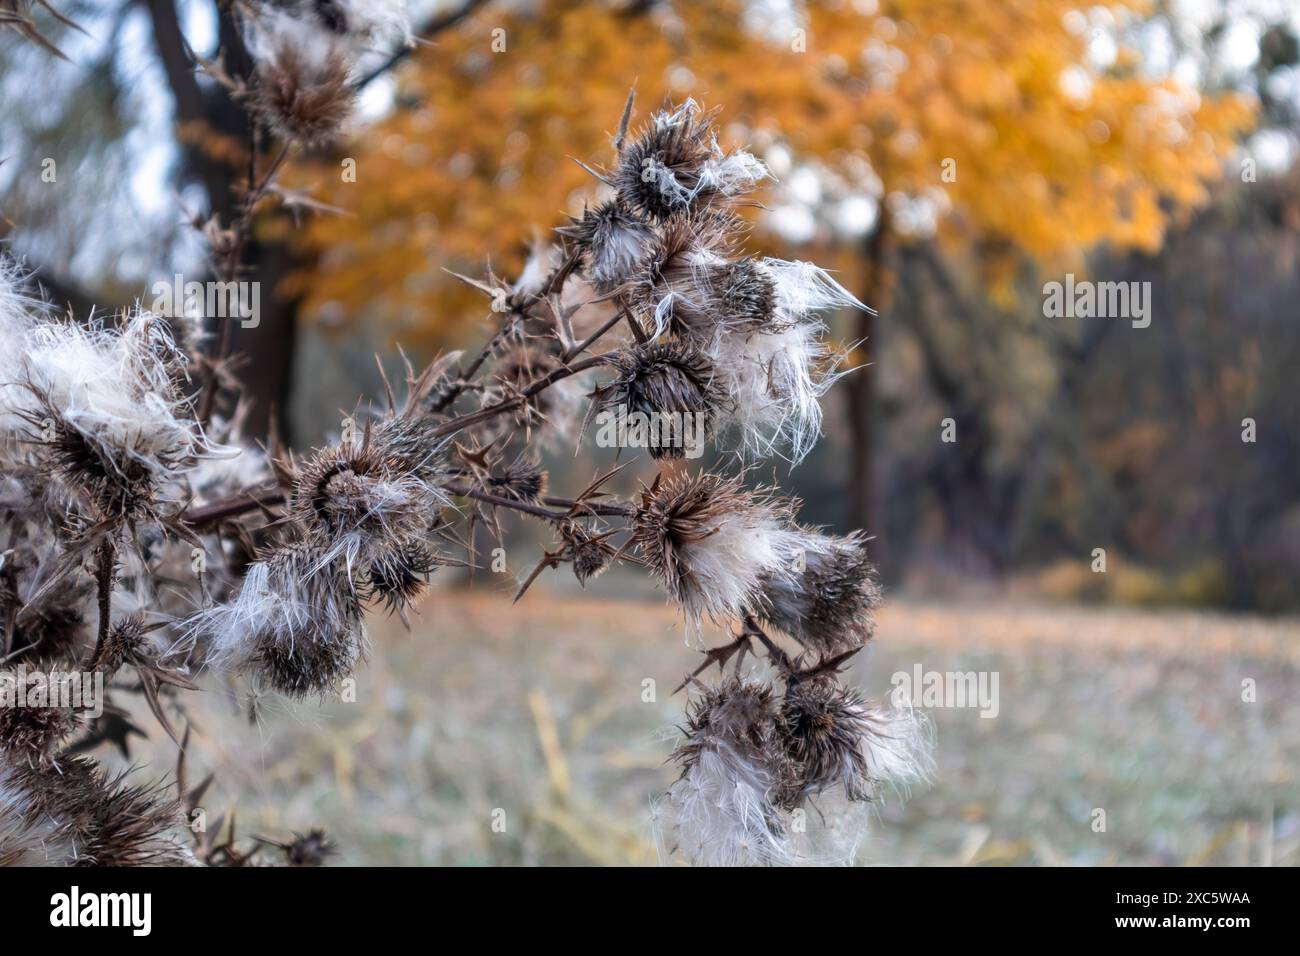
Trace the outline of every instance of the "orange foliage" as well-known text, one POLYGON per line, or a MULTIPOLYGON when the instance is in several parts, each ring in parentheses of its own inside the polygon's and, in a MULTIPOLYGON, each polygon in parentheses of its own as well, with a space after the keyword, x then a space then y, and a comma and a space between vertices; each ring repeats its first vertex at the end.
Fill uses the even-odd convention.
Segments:
MULTIPOLYGON (((779 140, 797 157, 813 160, 853 188, 931 198, 941 211, 940 236, 946 240, 979 239, 984 249, 1005 249, 1006 272, 1023 254, 1046 266, 1080 268, 1083 251, 1101 243, 1155 250, 1170 220, 1202 202, 1234 138, 1251 124, 1252 107, 1240 97, 1205 98, 1172 82, 1146 79, 1130 68, 1134 52, 1122 50, 1111 71, 1081 73, 1087 39, 1068 30, 1062 17, 1079 6, 1074 0, 912 0, 809 3, 806 23, 783 26, 745 21, 743 3, 722 0, 633 15, 605 5, 542 0, 516 12, 489 8, 418 54, 400 79, 399 107, 354 144, 359 188, 337 184, 321 198, 356 215, 316 220, 307 237, 321 251, 317 270, 303 282, 309 311, 336 302, 346 314, 378 317, 408 340, 423 334, 459 337, 453 326, 482 310, 482 301, 458 288, 443 270, 481 272, 486 262, 505 274, 518 268, 529 240, 577 213, 601 186, 569 157, 598 162, 612 157, 609 139, 633 84, 643 108, 689 96, 724 107, 723 128, 740 143, 762 149, 779 140)), ((1120 16, 1139 16, 1132 3, 1111 7, 1120 16)))

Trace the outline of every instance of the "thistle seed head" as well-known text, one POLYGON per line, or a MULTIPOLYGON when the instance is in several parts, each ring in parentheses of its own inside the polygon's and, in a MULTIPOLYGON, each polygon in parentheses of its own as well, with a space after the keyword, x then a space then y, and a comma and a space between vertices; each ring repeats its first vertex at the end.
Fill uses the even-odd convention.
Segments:
POLYGON ((676 213, 659 228, 646 256, 622 291, 630 308, 636 314, 650 319, 655 329, 655 339, 667 331, 701 346, 708 344, 719 334, 722 317, 715 312, 716 298, 712 291, 712 272, 728 265, 728 258, 734 251, 744 225, 729 212, 717 208, 676 213))
POLYGON ((724 317, 720 322, 730 331, 749 332, 770 327, 778 321, 776 286, 770 276, 752 259, 742 259, 716 267, 709 274, 711 299, 719 314, 724 317))
POLYGON ((436 435, 437 422, 429 417, 418 415, 398 415, 383 421, 374 429, 373 440, 378 454, 389 462, 387 467, 395 473, 409 474, 427 483, 435 484, 447 477, 443 452, 448 442, 436 435))
POLYGON ((881 591, 874 578, 875 570, 868 557, 866 538, 860 532, 843 537, 832 537, 806 530, 787 559, 794 572, 765 578, 763 587, 765 600, 761 615, 776 628, 796 639, 808 649, 827 655, 861 646, 869 640, 874 630, 873 611, 880 605, 881 591))
POLYGON ((411 541, 377 557, 371 564, 368 573, 369 593, 383 600, 390 613, 405 610, 423 590, 429 577, 439 567, 439 560, 426 545, 418 541, 411 541))
POLYGON ((593 411, 622 409, 625 414, 640 413, 662 422, 659 440, 648 449, 652 458, 680 458, 687 452, 682 415, 702 416, 707 434, 725 399, 725 393, 717 383, 712 365, 704 354, 683 341, 674 339, 634 346, 621 351, 611 363, 618 373, 617 377, 593 392, 593 411))
POLYGON ((281 18, 275 17, 273 23, 261 26, 269 35, 259 46, 266 53, 257 59, 249 105, 254 114, 285 140, 297 142, 309 147, 324 145, 335 140, 354 109, 355 97, 349 61, 344 45, 326 35, 305 33, 297 26, 280 26, 281 18))
POLYGON ((604 573, 614 558, 616 552, 603 535, 595 535, 570 522, 562 526, 560 530, 572 558, 574 574, 580 585, 585 587, 588 581, 604 573))
POLYGON ((773 747, 774 721, 772 690, 767 685, 731 678, 716 687, 704 689, 688 711, 685 738, 671 757, 681 768, 680 778, 670 787, 656 813, 658 833, 668 852, 679 854, 694 865, 724 865, 787 864, 793 856, 781 816, 769 798, 781 779, 780 752, 773 747))
POLYGON ((713 126, 718 110, 704 111, 691 99, 675 109, 659 111, 623 147, 611 178, 620 199, 633 208, 660 222, 682 209, 693 205, 702 206, 747 192, 770 174, 762 162, 744 150, 727 154, 718 146, 713 126))
POLYGON ((583 255, 586 271, 596 291, 602 294, 609 293, 629 280, 646 255, 655 235, 654 230, 645 220, 615 198, 585 210, 583 216, 572 221, 571 225, 557 229, 558 233, 571 239, 583 255))
POLYGON ((183 634, 201 649, 208 663, 218 668, 248 671, 278 690, 298 696, 331 688, 364 655, 366 642, 358 589, 340 560, 323 561, 321 553, 307 541, 297 540, 269 551, 247 567, 239 590, 225 603, 206 608, 186 619, 183 634))
MULTIPOLYGON (((17 593, 6 593, 0 586, 0 614, 14 623, 10 653, 17 661, 29 661, 39 658, 64 661, 75 659, 87 635, 84 608, 91 589, 86 581, 70 583, 67 588, 46 591, 35 604, 24 601, 21 596, 40 575, 21 573, 22 585, 17 593)), ((0 634, 9 637, 5 630, 6 625, 0 625, 0 634)))
POLYGON ((327 859, 336 853, 337 849, 333 842, 327 838, 325 831, 317 829, 304 834, 296 834, 293 840, 284 847, 287 864, 293 867, 316 867, 324 865, 327 859))
POLYGON ((360 621, 356 622, 356 627, 340 631, 328 626, 326 621, 313 621, 300 631, 291 643, 284 642, 271 632, 265 632, 253 657, 253 670, 257 678, 276 691, 294 699, 301 699, 313 694, 324 696, 337 690, 339 682, 350 675, 363 655, 360 621))
POLYGON ((706 473, 660 478, 641 494, 641 504, 634 518, 634 543, 650 570, 664 582, 670 596, 681 605, 690 621, 697 622, 705 615, 718 620, 739 617, 763 602, 762 583, 766 578, 790 573, 786 561, 795 534, 789 530, 792 505, 765 490, 749 491, 737 479, 706 473))
POLYGON ((867 700, 854 689, 843 687, 829 675, 789 686, 776 721, 776 738, 790 760, 777 800, 787 810, 801 804, 805 798, 840 785, 850 801, 872 800, 883 783, 906 787, 927 778, 932 766, 931 741, 925 716, 910 709, 898 709, 867 700))
POLYGON ((20 667, 0 669, 0 742, 0 759, 31 766, 44 765, 52 761, 58 746, 82 725, 82 716, 76 708, 60 704, 53 684, 61 678, 57 669, 20 667), (48 689, 47 705, 35 704, 19 693, 25 682, 40 679, 48 689))
POLYGON ((805 321, 756 332, 734 332, 722 335, 708 351, 730 400, 728 415, 720 431, 744 460, 780 456, 796 465, 810 452, 821 432, 822 416, 820 400, 838 378, 839 356, 831 356, 823 339, 823 328, 805 321))
POLYGON ((290 512, 300 530, 312 540, 325 564, 341 557, 349 568, 378 559, 411 540, 422 537, 439 510, 450 502, 437 483, 443 472, 432 450, 423 456, 417 451, 413 428, 382 429, 358 445, 353 443, 323 448, 297 470, 290 512))
POLYGON ((83 326, 61 321, 36 324, 19 344, 23 355, 22 379, 0 390, 1 420, 22 423, 26 445, 94 506, 98 520, 128 522, 154 513, 161 493, 182 478, 202 457, 234 453, 210 442, 194 419, 184 390, 185 358, 175 347, 167 322, 149 313, 136 311, 124 317, 119 327, 109 328, 98 322, 83 326))
POLYGON ((57 767, 25 767, 0 763, 0 863, 14 865, 96 866, 184 866, 196 863, 183 835, 184 820, 176 801, 164 797, 160 787, 147 788, 123 785, 121 777, 109 777, 87 758, 62 759, 57 767))
POLYGON ((489 475, 485 483, 489 491, 514 501, 525 502, 538 502, 546 492, 548 480, 547 472, 541 468, 536 461, 522 458, 516 460, 500 471, 489 475))

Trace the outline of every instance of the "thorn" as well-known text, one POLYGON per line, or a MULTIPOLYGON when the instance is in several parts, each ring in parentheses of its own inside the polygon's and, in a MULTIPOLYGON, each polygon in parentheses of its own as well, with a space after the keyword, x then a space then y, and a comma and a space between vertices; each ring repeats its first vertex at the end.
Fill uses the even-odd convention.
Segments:
POLYGON ((603 183, 613 188, 614 184, 610 179, 595 170, 582 161, 574 157, 568 157, 573 161, 591 175, 603 183))
POLYGON ((635 82, 629 93, 621 118, 618 133, 613 144, 616 151, 621 152, 625 141, 630 122, 636 95, 635 82))

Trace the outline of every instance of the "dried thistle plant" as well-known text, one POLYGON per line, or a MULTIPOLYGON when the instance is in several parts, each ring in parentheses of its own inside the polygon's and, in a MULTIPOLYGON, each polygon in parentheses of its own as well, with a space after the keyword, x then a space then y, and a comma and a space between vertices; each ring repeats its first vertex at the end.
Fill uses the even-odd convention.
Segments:
MULTIPOLYGON (((476 524, 499 536, 508 512, 544 523, 556 538, 518 590, 521 597, 543 570, 568 565, 583 586, 619 561, 646 568, 698 634, 702 620, 739 625, 733 642, 711 650, 684 685, 696 688, 674 759, 682 772, 656 810, 663 847, 699 864, 798 863, 790 816, 830 790, 858 803, 924 778, 929 765, 922 717, 867 700, 836 676, 870 637, 879 594, 863 535, 832 537, 798 524, 798 502, 744 481, 748 463, 769 455, 801 460, 820 431, 819 398, 839 373, 820 313, 861 304, 813 264, 747 257, 735 204, 768 176, 759 158, 717 144, 713 114, 691 102, 656 112, 633 133, 629 98, 608 172, 592 171, 611 191, 539 250, 515 282, 461 277, 489 297, 495 328, 478 353, 443 355, 419 372, 408 363, 401 399, 385 376, 386 410, 365 415, 339 440, 305 454, 253 447, 240 437, 238 383, 225 346, 139 309, 111 323, 59 319, 26 293, 18 266, 0 261, 0 330, 14 346, 0 357, 0 676, 37 667, 88 672, 105 683, 103 713, 34 707, 0 712, 0 862, 318 865, 335 851, 324 833, 240 842, 233 818, 182 838, 182 825, 212 781, 187 784, 185 697, 206 674, 294 698, 332 695, 371 652, 365 624, 368 612, 413 613, 430 576, 469 547, 476 524), (550 439, 580 435, 596 412, 619 408, 648 415, 701 415, 718 450, 733 452, 737 472, 675 470, 646 479, 631 499, 612 492, 627 463, 600 475, 571 497, 554 494, 535 452, 550 439), (180 747, 174 799, 109 778, 84 753, 108 741, 125 751, 134 728, 114 701, 137 693, 180 747), (775 681, 741 670, 759 652, 767 656, 775 681), (759 622, 801 646, 792 658, 759 622), (712 687, 697 680, 712 665, 727 673, 712 687)), ((240 81, 205 63, 281 141, 277 160, 253 164, 236 222, 198 224, 213 242, 214 268, 231 281, 258 202, 281 194, 276 177, 289 153, 336 136, 350 108, 353 49, 382 35, 410 36, 398 3, 239 0, 257 68, 240 81)), ((682 429, 666 428, 648 458, 682 458, 682 429)))
POLYGON ((9 28, 61 59, 67 59, 63 52, 41 32, 34 10, 41 10, 52 19, 62 25, 80 32, 85 32, 76 22, 62 13, 48 0, 0 0, 0 29, 9 28))

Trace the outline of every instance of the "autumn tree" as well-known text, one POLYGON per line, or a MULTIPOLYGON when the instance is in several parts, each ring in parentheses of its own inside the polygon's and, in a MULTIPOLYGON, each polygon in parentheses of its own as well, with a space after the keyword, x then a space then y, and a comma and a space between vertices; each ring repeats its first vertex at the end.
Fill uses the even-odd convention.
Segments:
MULTIPOLYGON (((326 254, 300 285, 310 311, 328 306, 441 338, 465 335, 467 310, 482 308, 443 269, 483 270, 482 249, 493 249, 495 270, 518 268, 528 241, 566 214, 576 215, 601 186, 587 170, 554 157, 608 153, 609 119, 633 84, 644 102, 687 96, 728 102, 729 135, 763 152, 782 151, 818 173, 831 194, 874 200, 839 234, 823 225, 811 240, 833 252, 859 297, 888 317, 897 249, 920 238, 977 247, 992 296, 1007 298, 1026 260, 1050 271, 1082 270, 1086 251, 1098 246, 1155 250, 1170 223, 1203 201, 1227 151, 1252 118, 1248 100, 1230 95, 1209 98, 1169 77, 1147 76, 1126 36, 1143 15, 1141 3, 1115 4, 1083 14, 1071 0, 994 4, 973 0, 899 0, 877 3, 808 3, 777 19, 746 3, 592 5, 549 0, 521 9, 487 8, 419 54, 398 84, 395 109, 352 155, 360 190, 337 185, 330 200, 354 215, 319 221, 311 238, 326 254)), ((873 373, 850 375, 853 442, 850 523, 880 526, 872 507, 873 373)), ((877 328, 872 316, 861 316, 846 334, 861 345, 859 361, 873 361, 877 328)), ((780 243, 779 233, 760 229, 755 243, 780 243)))

